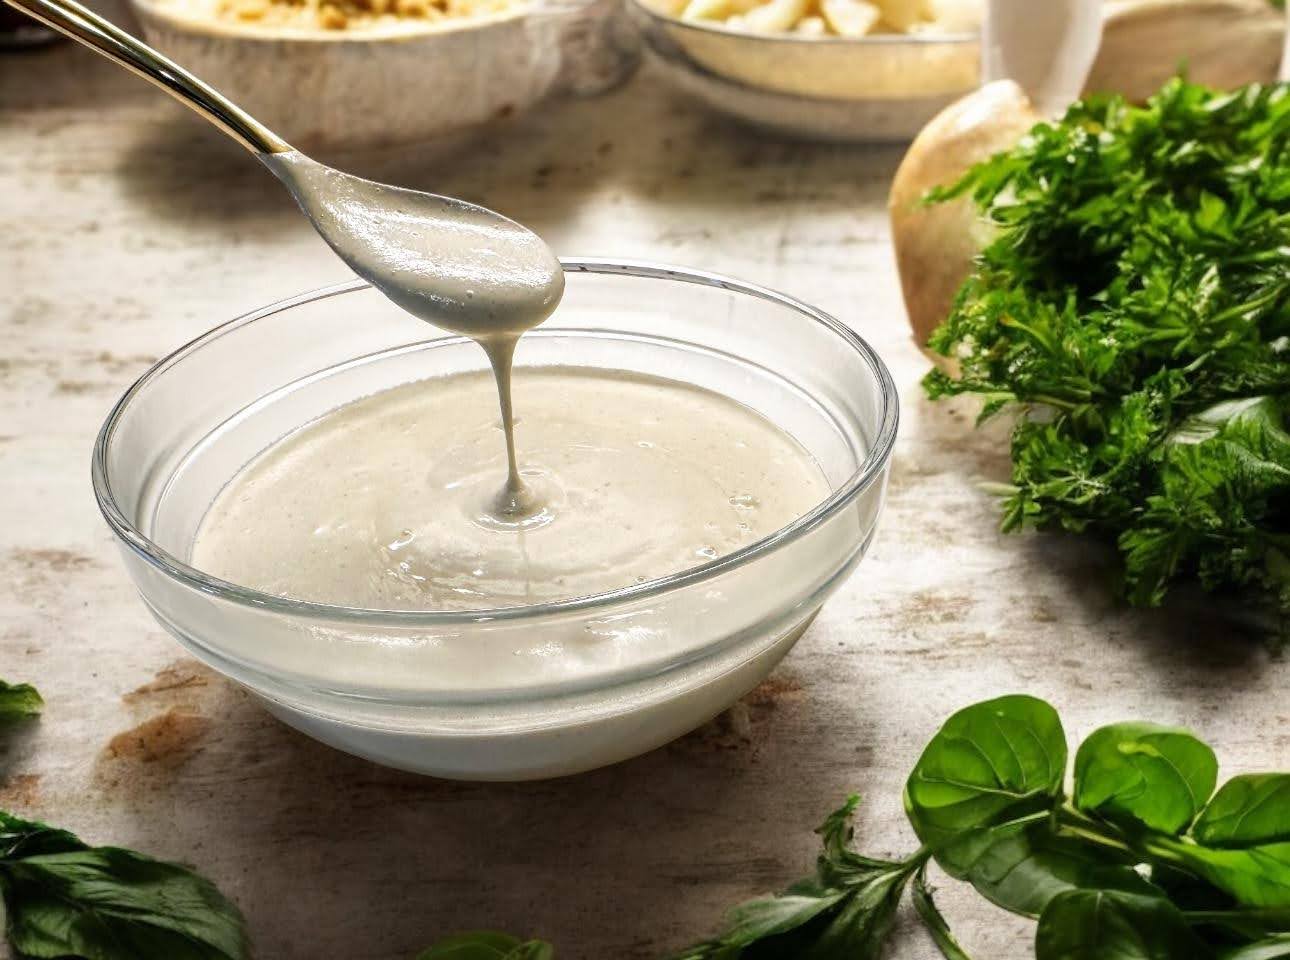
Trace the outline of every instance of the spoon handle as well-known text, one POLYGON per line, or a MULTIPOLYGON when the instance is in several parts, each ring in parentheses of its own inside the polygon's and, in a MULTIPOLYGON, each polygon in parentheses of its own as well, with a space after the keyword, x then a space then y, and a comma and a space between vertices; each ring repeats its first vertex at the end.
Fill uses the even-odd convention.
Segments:
POLYGON ((11 5, 76 41, 85 45, 150 81, 215 124, 252 152, 259 154, 290 152, 293 148, 214 89, 138 39, 73 0, 3 0, 11 5))

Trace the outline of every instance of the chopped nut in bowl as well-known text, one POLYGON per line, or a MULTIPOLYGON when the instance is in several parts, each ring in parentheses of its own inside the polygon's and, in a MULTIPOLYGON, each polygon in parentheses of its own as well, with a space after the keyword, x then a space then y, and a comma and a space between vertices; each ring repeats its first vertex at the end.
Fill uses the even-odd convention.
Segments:
POLYGON ((609 88, 625 78, 637 64, 638 43, 618 0, 130 0, 149 43, 187 66, 295 146, 308 149, 373 147, 420 141, 520 111, 549 96, 564 93, 590 94, 609 88))
POLYGON ((479 20, 522 8, 525 0, 213 0, 206 4, 193 0, 188 0, 187 9, 197 10, 205 6, 213 18, 227 22, 264 25, 279 28, 309 31, 318 29, 363 31, 375 28, 415 28, 422 25, 461 23, 479 20))

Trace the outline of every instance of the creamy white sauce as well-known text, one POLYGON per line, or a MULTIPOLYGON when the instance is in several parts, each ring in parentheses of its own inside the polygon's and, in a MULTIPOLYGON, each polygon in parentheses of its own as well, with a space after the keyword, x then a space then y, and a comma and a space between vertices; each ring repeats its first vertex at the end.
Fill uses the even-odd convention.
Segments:
POLYGON ((485 373, 462 374, 404 385, 343 406, 282 439, 245 467, 216 498, 196 533, 191 559, 195 566, 230 581, 286 597, 373 609, 464 611, 530 604, 596 594, 675 573, 749 545, 793 521, 827 497, 830 488, 817 463, 792 437, 750 409, 720 395, 670 380, 591 369, 560 368, 518 370, 520 470, 537 506, 521 516, 500 515, 494 510, 499 478, 506 470, 493 384, 485 373))

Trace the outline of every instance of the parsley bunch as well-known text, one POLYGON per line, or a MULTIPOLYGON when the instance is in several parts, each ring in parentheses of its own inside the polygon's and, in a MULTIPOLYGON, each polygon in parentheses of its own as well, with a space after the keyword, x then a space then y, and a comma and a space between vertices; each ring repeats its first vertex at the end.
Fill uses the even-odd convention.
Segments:
POLYGON ((1018 146, 973 168, 958 183, 932 192, 929 203, 969 195, 997 230, 928 346, 957 363, 957 374, 933 371, 924 382, 931 398, 973 393, 984 398, 983 419, 1010 408, 1021 411, 1012 436, 1012 483, 1005 487, 1004 530, 1029 526, 1092 533, 1116 543, 1124 560, 1125 593, 1134 604, 1156 605, 1178 580, 1196 579, 1208 590, 1251 592, 1284 633, 1290 612, 1290 440, 1284 424, 1290 397, 1290 86, 1257 87, 1221 94, 1174 79, 1143 108, 1106 96, 1077 103, 1057 122, 1037 126, 1018 146))

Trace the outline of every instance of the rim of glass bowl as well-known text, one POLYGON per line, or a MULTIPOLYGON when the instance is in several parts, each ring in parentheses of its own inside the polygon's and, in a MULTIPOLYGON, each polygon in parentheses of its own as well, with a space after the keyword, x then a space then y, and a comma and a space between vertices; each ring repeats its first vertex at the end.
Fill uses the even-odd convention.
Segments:
POLYGON ((786 31, 775 33, 755 33, 726 26, 722 22, 685 20, 652 8, 646 0, 630 0, 631 6, 640 11, 656 22, 696 32, 741 38, 753 42, 817 45, 846 45, 879 47, 906 44, 916 46, 941 44, 954 45, 981 42, 982 31, 958 31, 937 34, 929 32, 874 34, 857 37, 846 37, 831 35, 812 37, 786 31))
POLYGON ((830 315, 795 298, 764 287, 715 274, 644 261, 561 258, 565 271, 641 277, 715 287, 768 301, 793 310, 827 328, 859 353, 879 384, 881 407, 878 429, 861 465, 838 489, 809 512, 761 540, 705 564, 650 581, 592 595, 534 605, 464 611, 388 610, 352 607, 285 598, 251 589, 207 574, 183 562, 144 536, 119 508, 112 493, 106 458, 117 424, 136 395, 154 378, 208 343, 253 322, 305 304, 369 288, 370 284, 357 279, 312 290, 274 303, 221 324, 184 345, 153 365, 118 399, 97 436, 93 452, 92 481, 98 506, 113 532, 141 558, 166 575, 194 589, 252 607, 316 619, 409 626, 435 626, 511 620, 533 620, 608 607, 699 583, 744 565, 801 537, 849 504, 872 483, 890 458, 898 426, 899 402, 895 384, 886 365, 864 339, 830 315))

